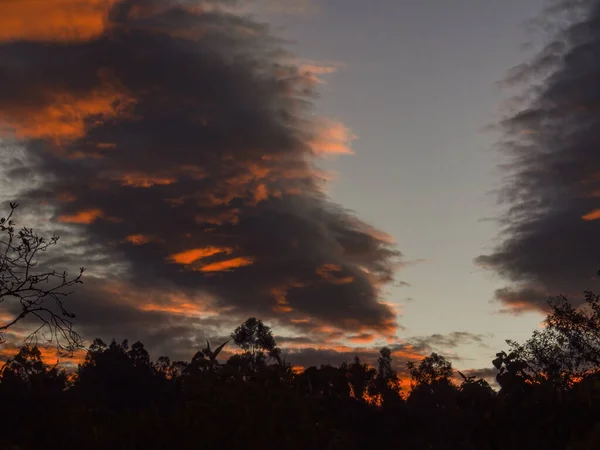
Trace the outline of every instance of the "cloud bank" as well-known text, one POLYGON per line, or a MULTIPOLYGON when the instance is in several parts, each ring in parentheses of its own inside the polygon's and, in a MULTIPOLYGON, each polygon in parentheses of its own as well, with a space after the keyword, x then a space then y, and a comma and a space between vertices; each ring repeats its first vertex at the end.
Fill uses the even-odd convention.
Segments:
POLYGON ((319 79, 295 63, 266 25, 239 13, 240 2, 221 0, 27 0, 18 2, 0 2, 0 130, 4 145, 20 149, 22 158, 12 158, 4 170, 12 184, 21 186, 19 201, 27 207, 43 206, 52 227, 66 234, 68 244, 52 263, 66 267, 88 266, 88 280, 72 305, 79 327, 86 336, 138 338, 165 353, 203 340, 205 331, 217 335, 250 314, 291 329, 308 333, 327 327, 340 335, 393 337, 397 324, 395 312, 381 300, 381 286, 391 281, 400 255, 390 237, 359 220, 353 213, 332 202, 323 191, 328 179, 316 166, 320 155, 351 153, 349 143, 355 136, 341 124, 317 119, 311 105, 319 79))
POLYGON ((569 295, 575 303, 582 301, 581 291, 599 288, 595 275, 600 266, 600 159, 598 130, 600 122, 600 1, 557 1, 541 22, 547 34, 552 34, 549 42, 531 61, 514 69, 506 81, 509 87, 525 86, 500 126, 506 135, 502 147, 509 160, 504 167, 505 178, 500 200, 509 208, 501 221, 504 227, 499 244, 491 254, 478 257, 476 262, 496 272, 511 284, 496 291, 496 297, 512 312, 543 309, 550 295, 569 295))

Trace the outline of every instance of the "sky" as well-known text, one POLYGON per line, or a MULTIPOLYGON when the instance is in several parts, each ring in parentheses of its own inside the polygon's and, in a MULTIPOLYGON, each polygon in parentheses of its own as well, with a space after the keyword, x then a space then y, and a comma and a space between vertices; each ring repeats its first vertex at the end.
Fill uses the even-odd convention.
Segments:
MULTIPOLYGON (((542 323, 548 295, 569 294, 577 303, 579 292, 594 286, 597 258, 589 253, 597 244, 594 186, 599 172, 592 149, 593 136, 579 129, 596 90, 587 75, 595 66, 577 48, 596 49, 593 1, 580 2, 591 27, 557 35, 539 59, 530 21, 541 13, 544 0, 377 1, 193 0, 27 0, 17 3, 0 0, 0 118, 3 146, 2 199, 20 200, 23 219, 41 230, 61 234, 61 246, 42 263, 63 267, 87 266, 85 282, 69 300, 83 337, 142 339, 152 353, 187 359, 207 340, 221 340, 247 316, 256 315, 272 326, 290 361, 299 366, 342 362, 357 354, 372 360, 381 346, 389 345, 399 366, 435 351, 448 356, 457 368, 486 371, 506 339, 524 340, 542 323), (512 95, 533 76, 539 82, 516 106, 512 95), (548 67, 556 68, 555 76, 544 78, 548 67), (571 53, 558 43, 572 42, 571 53)), ((8 348, 27 332, 26 322, 8 334, 8 348)), ((6 316, 18 312, 5 302, 6 316)))
POLYGON ((339 70, 325 78, 319 108, 349 126, 359 138, 353 142, 354 155, 338 157, 326 165, 337 174, 330 191, 336 201, 360 213, 361 217, 394 236, 409 265, 400 271, 398 279, 411 285, 389 288, 389 298, 402 304, 401 336, 444 334, 460 331, 481 335, 489 348, 470 342, 450 350, 480 366, 489 365, 494 352, 505 347, 504 339, 526 339, 544 318, 538 313, 515 315, 497 313, 504 307, 494 301, 494 292, 503 282, 473 263, 474 256, 487 252, 493 246, 499 226, 491 220, 501 213, 492 192, 501 180, 496 166, 500 159, 493 147, 499 136, 486 128, 498 119, 501 106, 509 97, 497 84, 511 68, 525 61, 529 53, 523 46, 532 39, 527 22, 539 15, 544 4, 543 0, 497 2, 492 0, 440 2, 406 1, 381 1, 367 5, 364 1, 320 1, 318 12, 286 18, 280 22, 298 54, 328 63, 339 70))

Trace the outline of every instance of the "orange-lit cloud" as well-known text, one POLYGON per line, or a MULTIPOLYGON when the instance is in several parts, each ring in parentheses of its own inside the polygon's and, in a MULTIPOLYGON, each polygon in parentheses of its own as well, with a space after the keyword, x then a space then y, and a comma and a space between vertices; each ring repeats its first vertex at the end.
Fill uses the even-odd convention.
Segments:
MULTIPOLYGON (((53 366, 58 362, 61 367, 78 365, 85 361, 86 350, 82 349, 76 350, 71 356, 65 356, 58 353, 55 347, 38 346, 41 355, 42 361, 49 366, 53 366)), ((4 343, 0 348, 0 361, 6 361, 15 356, 19 351, 21 347, 13 343, 4 343)), ((4 364, 0 363, 0 367, 4 364)))
POLYGON ((256 189, 255 192, 254 199, 255 203, 258 203, 262 201, 267 200, 269 196, 266 185, 264 184, 259 184, 256 189))
MULTIPOLYGON (((22 191, 26 201, 46 201, 59 222, 84 225, 74 230, 93 250, 75 248, 65 264, 96 265, 97 273, 114 273, 119 288, 105 287, 106 282, 85 285, 77 316, 94 334, 119 335, 121 329, 132 329, 141 338, 152 333, 136 319, 152 322, 154 330, 191 316, 196 320, 208 311, 204 300, 197 304, 197 294, 213 296, 234 315, 281 319, 281 325, 301 332, 329 323, 332 332, 320 334, 324 343, 343 351, 349 337, 371 333, 376 341, 394 330, 395 312, 381 302, 381 286, 391 278, 399 254, 393 244, 327 197, 325 186, 331 177, 316 168, 319 155, 351 153, 352 132, 340 122, 316 119, 310 104, 319 77, 335 69, 317 65, 300 67, 286 58, 280 62, 264 44, 272 41, 269 31, 246 16, 232 16, 215 1, 210 14, 184 0, 164 1, 122 0, 106 22, 108 2, 88 0, 22 0, 29 7, 10 11, 0 2, 0 22, 16 16, 31 26, 26 30, 11 25, 4 30, 4 38, 45 39, 26 43, 4 42, 0 49, 2 72, 11 82, 0 88, 0 127, 16 139, 33 161, 41 183, 22 191), (132 295, 128 280, 144 280, 145 295, 132 295), (111 288, 118 303, 109 307, 99 301, 111 288), (70 32, 61 17, 64 12, 74 16, 70 32), (115 255, 123 271, 111 270, 115 255), (82 23, 90 23, 85 32, 76 32, 82 23), (128 327, 111 325, 124 320, 128 327)), ((230 318, 224 314, 218 320, 220 326, 230 318)))
POLYGON ((161 312, 178 315, 191 316, 201 316, 211 312, 213 312, 197 304, 185 302, 180 303, 166 304, 163 305, 151 303, 147 304, 143 304, 139 307, 142 311, 161 312))
POLYGON ((600 209, 597 209, 590 212, 585 215, 581 218, 586 221, 592 221, 600 219, 600 209))
POLYGON ((351 336, 350 335, 349 341, 356 344, 367 344, 371 343, 375 341, 375 336, 371 334, 365 333, 357 335, 351 336))
POLYGON ((329 75, 335 73, 338 69, 340 65, 338 64, 333 64, 321 63, 313 61, 308 61, 310 62, 300 63, 299 68, 300 73, 301 73, 310 79, 312 82, 321 84, 326 82, 320 77, 324 75, 329 75))
POLYGON ((82 41, 99 35, 105 30, 107 10, 115 0, 2 0, 0 4, 0 40, 21 40, 82 41))
POLYGON ((149 188, 156 185, 169 185, 177 182, 176 178, 169 177, 165 177, 148 175, 139 173, 123 175, 120 179, 123 186, 128 186, 142 188, 149 188))
MULTIPOLYGON (((92 284, 98 282, 102 283, 102 298, 109 298, 114 299, 119 308, 125 308, 136 321, 147 321, 151 323, 160 323, 165 320, 173 321, 182 320, 204 320, 230 312, 231 308, 227 306, 219 305, 215 302, 212 296, 206 293, 189 293, 175 286, 159 291, 142 287, 133 288, 130 284, 117 281, 92 280, 92 284)), ((188 331, 193 337, 197 332, 192 328, 188 331)))
POLYGON ((189 265, 201 259, 209 257, 217 254, 224 253, 229 254, 232 250, 228 248, 208 247, 204 248, 200 248, 188 250, 171 256, 170 259, 175 262, 181 264, 185 265, 189 265))
POLYGON ((422 360, 426 355, 415 350, 408 348, 404 348, 402 349, 396 350, 391 353, 393 357, 405 360, 422 360))
POLYGON ((342 271, 342 267, 340 265, 336 264, 324 264, 317 269, 317 274, 321 275, 324 277, 329 274, 333 272, 340 272, 342 271))
POLYGON ((251 265, 254 263, 254 259, 249 257, 239 257, 231 259, 217 262, 203 266, 198 271, 205 272, 218 272, 229 271, 234 269, 243 267, 251 265))
POLYGON ((148 243, 152 241, 152 238, 148 236, 140 234, 134 234, 136 235, 131 235, 127 236, 126 240, 132 244, 135 245, 143 245, 148 243))
POLYGON ((293 318, 295 319, 290 319, 290 322, 296 324, 300 324, 309 323, 310 321, 310 319, 304 318, 293 318))
POLYGON ((239 223, 239 218, 240 210, 236 208, 216 213, 213 215, 205 215, 199 214, 195 216, 195 222, 199 224, 221 225, 226 224, 232 224, 234 225, 239 223))
POLYGON ((88 210, 84 210, 70 215, 63 215, 59 216, 58 221, 62 223, 77 224, 90 224, 94 222, 98 219, 103 217, 103 212, 99 209, 92 209, 88 210))
POLYGON ((288 313, 293 311, 293 308, 289 304, 287 300, 287 288, 272 288, 272 294, 275 299, 276 303, 273 307, 273 311, 279 313, 288 313))
POLYGON ((350 147, 351 144, 357 137, 352 131, 340 122, 334 121, 325 121, 323 125, 320 127, 320 131, 315 139, 310 144, 312 149, 315 154, 350 154, 354 153, 350 147))
POLYGON ((352 284, 355 279, 353 276, 337 276, 335 275, 341 273, 343 269, 340 265, 334 264, 325 264, 317 268, 316 273, 320 278, 326 281, 331 284, 343 285, 346 284, 352 284))
MULTIPOLYGON (((108 120, 125 115, 133 100, 124 94, 116 90, 115 86, 109 84, 80 97, 68 92, 49 92, 43 104, 38 108, 22 108, 18 106, 12 107, 10 112, 0 109, 0 123, 12 130, 18 139, 31 139, 40 138, 51 139, 60 143, 84 136, 88 127, 96 125, 98 121, 108 120), (94 124, 88 124, 87 119, 93 116, 96 120, 94 124)), ((73 159, 81 159, 87 157, 98 158, 102 157, 101 151, 108 149, 100 148, 93 152, 85 153, 78 150, 70 152, 69 157, 73 159)))
POLYGON ((518 315, 527 312, 540 312, 540 306, 536 305, 524 300, 510 300, 505 303, 504 307, 497 311, 499 314, 518 315))

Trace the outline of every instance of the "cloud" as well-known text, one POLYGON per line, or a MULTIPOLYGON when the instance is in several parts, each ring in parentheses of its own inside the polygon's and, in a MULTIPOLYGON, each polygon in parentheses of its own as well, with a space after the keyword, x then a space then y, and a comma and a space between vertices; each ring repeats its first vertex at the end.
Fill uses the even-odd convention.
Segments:
MULTIPOLYGON (((498 372, 495 368, 491 367, 492 368, 467 369, 461 371, 465 376, 469 377, 473 376, 477 379, 483 379, 489 383, 492 388, 498 390, 501 388, 497 382, 496 377, 498 372)), ((463 379, 459 376, 456 380, 458 383, 462 383, 463 379)))
POLYGON ((301 14, 303 15, 318 12, 320 8, 315 0, 250 0, 249 4, 253 9, 266 14, 301 14))
MULTIPOLYGON (((48 365, 53 367, 58 364, 58 367, 65 370, 70 371, 74 370, 77 366, 85 360, 85 351, 81 350, 74 352, 74 354, 69 356, 59 356, 54 347, 43 346, 39 345, 38 348, 40 351, 42 361, 48 365)), ((16 355, 22 347, 11 342, 3 344, 0 348, 0 370, 4 365, 5 363, 16 355)))
POLYGON ((305 60, 298 60, 297 63, 300 73, 310 78, 315 83, 325 84, 327 82, 320 76, 330 75, 336 73, 344 65, 336 62, 328 62, 305 60))
POLYGON ((329 120, 325 120, 320 125, 320 131, 316 136, 314 140, 310 142, 313 152, 318 155, 337 154, 352 154, 353 152, 350 147, 353 140, 357 139, 357 136, 340 122, 329 120))
POLYGON ((72 301, 78 325, 87 337, 110 336, 151 341, 159 351, 194 345, 206 336, 223 336, 249 314, 268 319, 286 329, 309 333, 328 326, 336 332, 394 336, 397 325, 395 310, 381 300, 382 286, 391 281, 401 256, 391 238, 333 202, 325 195, 326 178, 317 166, 320 153, 347 153, 353 136, 343 125, 315 118, 311 108, 317 82, 297 67, 265 25, 235 11, 235 1, 123 0, 108 3, 28 0, 33 11, 10 10, 21 24, 0 35, 0 119, 3 141, 24 153, 3 169, 12 183, 21 186, 20 202, 49 220, 42 225, 65 236, 61 254, 48 261, 59 268, 88 267, 89 281, 72 301), (67 11, 74 28, 94 17, 94 24, 72 32, 48 23, 62 24, 57 10, 67 11))
POLYGON ((500 125, 505 137, 502 145, 508 160, 503 167, 505 177, 500 199, 507 208, 501 220, 503 230, 499 237, 500 242, 491 253, 477 258, 476 262, 500 275, 509 285, 496 291, 496 297, 509 310, 520 312, 535 309, 545 309, 549 296, 568 294, 575 304, 581 303, 580 291, 598 289, 598 279, 594 278, 600 263, 597 252, 600 247, 600 223, 596 219, 600 203, 600 161, 597 131, 599 124, 600 86, 597 76, 600 66, 600 8, 596 1, 562 2, 552 12, 557 15, 545 16, 546 30, 559 29, 549 43, 529 62, 513 70, 506 83, 511 87, 526 86, 500 125), (568 11, 580 19, 566 26, 563 20, 568 11))
POLYGON ((0 1, 0 39, 4 40, 28 38, 39 39, 50 39, 56 41, 74 41, 85 40, 100 35, 105 27, 105 20, 107 9, 114 0, 54 0, 50 1, 42 0, 26 0, 12 1, 0 1))
POLYGON ((372 334, 366 333, 360 333, 362 334, 354 335, 349 337, 349 341, 356 344, 367 344, 372 343, 375 339, 375 338, 372 334))
POLYGON ((417 348, 426 349, 429 351, 436 351, 454 349, 462 345, 475 344, 484 346, 484 340, 486 336, 480 334, 476 334, 464 331, 452 332, 448 334, 434 334, 429 336, 419 337, 414 337, 408 340, 417 348))

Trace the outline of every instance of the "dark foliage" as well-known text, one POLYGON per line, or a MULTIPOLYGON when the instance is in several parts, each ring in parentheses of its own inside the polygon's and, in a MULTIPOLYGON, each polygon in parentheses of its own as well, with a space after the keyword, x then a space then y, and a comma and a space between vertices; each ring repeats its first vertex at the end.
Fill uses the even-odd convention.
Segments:
POLYGON ((409 364, 406 372, 411 378, 411 392, 401 392, 390 349, 383 348, 375 368, 357 358, 347 365, 312 367, 296 374, 278 351, 269 327, 253 317, 236 329, 231 338, 241 349, 224 363, 217 359, 229 341, 198 351, 189 362, 173 361, 164 356, 153 361, 141 343, 93 341, 76 373, 70 374, 45 364, 37 347, 25 347, 3 366, 0 382, 0 401, 6 411, 0 425, 4 448, 25 449, 53 448, 70 449, 228 449, 232 448, 265 449, 464 449, 468 450, 593 449, 600 444, 600 378, 594 349, 600 330, 595 321, 598 297, 586 293, 589 309, 573 309, 565 299, 555 302, 546 327, 522 345, 509 341, 510 353, 499 352, 493 362, 501 389, 495 392, 485 380, 454 371, 449 361, 435 353, 416 364, 409 364))

